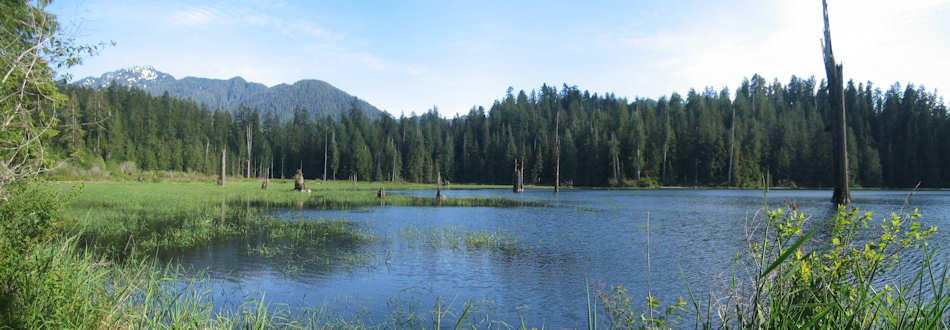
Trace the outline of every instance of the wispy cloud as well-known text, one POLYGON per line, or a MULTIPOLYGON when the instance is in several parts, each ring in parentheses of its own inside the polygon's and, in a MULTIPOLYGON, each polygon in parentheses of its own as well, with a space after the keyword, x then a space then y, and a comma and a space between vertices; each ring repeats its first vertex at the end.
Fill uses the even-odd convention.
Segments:
POLYGON ((245 16, 237 22, 253 26, 274 29, 283 35, 296 38, 304 37, 308 38, 312 38, 323 41, 338 41, 342 39, 342 36, 331 32, 323 28, 308 21, 297 19, 290 19, 259 13, 245 16))
POLYGON ((373 52, 372 45, 353 46, 348 43, 343 34, 337 33, 321 25, 315 16, 296 13, 292 5, 268 2, 227 3, 214 5, 192 6, 173 11, 167 18, 171 23, 186 29, 196 29, 212 26, 218 31, 233 31, 249 40, 258 40, 255 36, 266 36, 271 46, 254 45, 224 57, 218 56, 216 63, 211 66, 223 76, 240 75, 248 79, 271 85, 281 83, 292 83, 294 79, 321 78, 313 72, 304 77, 299 69, 287 69, 287 65, 294 65, 327 75, 342 72, 361 72, 360 76, 392 76, 419 77, 430 72, 422 66, 414 64, 402 64, 383 57, 373 52))
POLYGON ((171 21, 173 24, 187 26, 196 26, 208 24, 216 20, 216 16, 218 16, 215 9, 207 7, 195 7, 173 12, 171 16, 171 21))
POLYGON ((322 41, 339 41, 342 37, 310 21, 296 18, 287 18, 277 14, 271 13, 271 9, 281 9, 285 5, 277 4, 257 5, 253 6, 229 3, 217 6, 190 6, 186 8, 174 11, 169 16, 169 21, 175 25, 190 27, 195 27, 213 24, 218 25, 229 25, 236 28, 247 27, 253 27, 271 29, 287 37, 316 39, 322 41))

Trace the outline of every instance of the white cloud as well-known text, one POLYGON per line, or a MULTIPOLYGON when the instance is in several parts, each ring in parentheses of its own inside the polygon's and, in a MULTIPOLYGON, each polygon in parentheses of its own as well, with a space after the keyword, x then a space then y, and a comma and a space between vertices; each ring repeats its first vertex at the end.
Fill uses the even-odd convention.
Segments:
MULTIPOLYGON (((768 79, 776 78, 785 83, 790 75, 824 77, 819 38, 822 34, 821 5, 819 1, 785 1, 780 3, 755 5, 730 17, 718 17, 733 22, 724 26, 701 21, 652 34, 630 34, 618 38, 647 61, 643 65, 662 69, 669 75, 668 88, 683 91, 689 88, 700 89, 705 86, 735 86, 743 78, 757 72, 768 79), (752 15, 769 17, 769 24, 750 24, 752 15)), ((837 60, 844 63, 845 76, 858 82, 871 81, 879 87, 886 88, 896 81, 920 84, 945 90, 950 87, 950 68, 942 57, 950 53, 950 44, 945 42, 947 30, 941 31, 940 24, 948 15, 949 0, 901 1, 869 0, 829 1, 829 12, 834 50, 837 60)))
POLYGON ((215 10, 207 7, 193 7, 195 8, 190 8, 173 12, 171 16, 171 20, 174 24, 188 26, 195 26, 208 24, 215 20, 216 15, 215 10))

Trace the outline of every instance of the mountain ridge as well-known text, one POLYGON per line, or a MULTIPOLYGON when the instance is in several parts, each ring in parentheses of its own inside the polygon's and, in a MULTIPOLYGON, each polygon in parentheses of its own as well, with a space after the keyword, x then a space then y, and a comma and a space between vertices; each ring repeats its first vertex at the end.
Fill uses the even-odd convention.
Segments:
POLYGON ((290 84, 283 83, 269 87, 261 83, 249 81, 239 76, 226 79, 217 79, 188 76, 178 79, 151 66, 135 66, 104 73, 98 77, 86 77, 72 84, 90 88, 101 88, 109 86, 113 81, 120 85, 143 89, 153 95, 159 96, 167 92, 172 96, 184 99, 189 99, 212 109, 224 109, 235 113, 242 105, 265 112, 273 112, 282 120, 292 120, 296 108, 305 108, 312 118, 325 116, 338 117, 341 111, 348 111, 355 101, 358 108, 369 118, 377 118, 385 114, 373 105, 340 89, 325 81, 317 79, 303 79, 290 84))

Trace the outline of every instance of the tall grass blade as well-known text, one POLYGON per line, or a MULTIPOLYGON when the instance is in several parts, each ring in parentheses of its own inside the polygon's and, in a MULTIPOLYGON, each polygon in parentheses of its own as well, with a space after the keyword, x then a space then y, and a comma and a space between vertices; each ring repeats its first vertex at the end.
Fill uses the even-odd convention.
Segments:
POLYGON ((814 235, 817 229, 814 229, 804 236, 800 237, 794 244, 787 249, 772 263, 760 274, 760 277, 763 277, 771 272, 789 257, 809 238, 814 235))
POLYGON ((463 311, 463 312, 457 321, 454 327, 455 330, 461 329, 460 328, 461 324, 466 317, 470 309, 472 304, 470 300, 466 305, 464 310, 463 311))

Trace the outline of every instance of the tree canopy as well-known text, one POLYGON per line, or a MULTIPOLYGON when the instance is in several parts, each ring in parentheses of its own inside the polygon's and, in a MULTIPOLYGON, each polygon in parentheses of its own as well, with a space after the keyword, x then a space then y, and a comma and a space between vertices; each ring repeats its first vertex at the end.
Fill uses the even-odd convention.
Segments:
MULTIPOLYGON (((435 182, 438 172, 449 181, 511 184, 513 160, 523 161, 527 183, 553 184, 555 168, 555 133, 560 138, 561 182, 581 186, 601 186, 639 181, 670 185, 729 185, 730 159, 733 186, 757 186, 768 176, 772 185, 831 186, 831 109, 826 83, 793 77, 785 84, 755 75, 734 91, 708 89, 650 99, 629 100, 610 94, 600 95, 565 85, 560 88, 545 85, 535 91, 509 92, 486 109, 477 106, 463 116, 443 118, 435 107, 420 115, 369 119, 355 106, 335 117, 311 118, 306 109, 298 109, 291 120, 281 121, 272 113, 244 107, 234 114, 221 110, 210 111, 194 103, 114 85, 100 89, 60 86, 69 96, 79 122, 91 122, 110 114, 101 126, 78 126, 64 131, 55 142, 62 154, 76 153, 109 161, 133 161, 144 169, 213 172, 220 167, 220 148, 227 148, 229 174, 241 176, 247 159, 245 127, 253 127, 252 174, 256 176, 289 177, 300 167, 309 178, 322 177, 326 150, 328 178, 347 178, 356 173, 360 179, 435 182), (558 111, 560 123, 554 131, 558 111)), ((950 186, 950 144, 938 143, 950 139, 950 123, 943 100, 922 87, 894 85, 883 92, 869 83, 848 82, 844 89, 851 182, 859 186, 912 187, 919 182, 925 187, 950 186)), ((60 112, 61 121, 69 123, 72 110, 60 112)))

